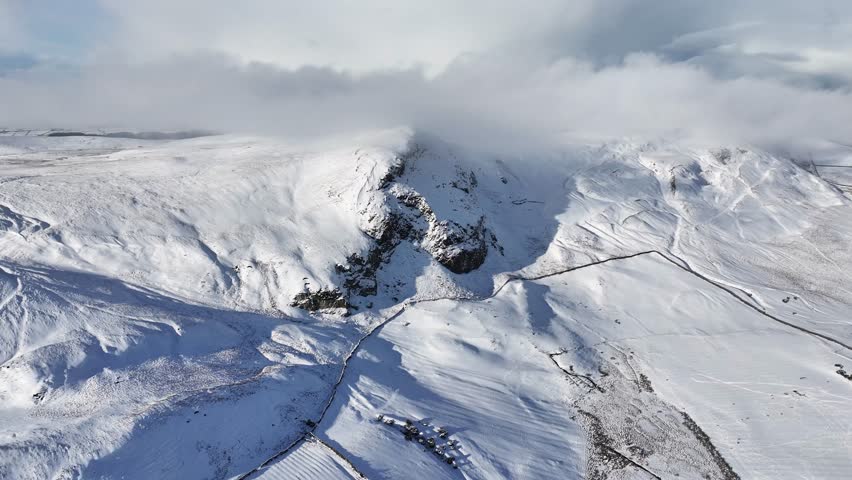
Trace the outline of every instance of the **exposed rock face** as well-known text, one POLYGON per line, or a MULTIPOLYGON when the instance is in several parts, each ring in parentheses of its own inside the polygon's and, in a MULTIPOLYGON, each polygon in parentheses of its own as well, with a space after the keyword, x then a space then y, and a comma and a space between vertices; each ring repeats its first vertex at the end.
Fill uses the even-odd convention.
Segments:
POLYGON ((463 226, 451 221, 441 221, 434 224, 430 224, 430 228, 425 238, 425 247, 433 256, 439 262, 453 272, 461 274, 470 272, 478 268, 484 263, 488 250, 484 226, 484 217, 481 217, 479 223, 473 226, 463 226))
POLYGON ((383 189, 405 173, 406 166, 406 162, 421 155, 426 150, 419 146, 414 145, 409 151, 394 160, 381 180, 379 185, 379 189, 383 189))
POLYGON ((414 233, 414 239, 440 263, 456 274, 467 273, 476 269, 484 262, 488 250, 485 236, 484 217, 480 216, 479 221, 474 225, 463 225, 451 220, 440 220, 426 201, 419 193, 404 185, 394 184, 387 192, 409 211, 401 214, 402 219, 413 215, 426 221, 420 229, 411 218, 407 218, 411 223, 408 234, 414 233))
MULTIPOLYGON (((485 260, 488 249, 485 230, 485 218, 481 214, 475 224, 463 224, 451 219, 441 219, 430 206, 426 198, 412 187, 399 180, 405 171, 405 163, 392 169, 393 175, 386 176, 382 189, 385 193, 389 205, 394 206, 385 223, 380 229, 385 237, 387 231, 395 232, 394 236, 399 239, 408 239, 417 243, 434 257, 440 263, 456 274, 467 273, 480 267, 485 260)), ((454 180, 450 181, 449 185, 463 192, 467 196, 471 196, 478 183, 473 172, 458 171, 454 180)), ((425 148, 414 146, 408 160, 414 160, 426 153, 425 148)), ((382 236, 377 240, 382 244, 382 236)))
POLYGON ((300 293, 295 296, 291 306, 301 308, 310 311, 315 311, 324 309, 341 308, 348 309, 349 303, 341 292, 336 289, 323 289, 315 291, 307 291, 300 293))
POLYGON ((376 275, 382 264, 387 262, 398 244, 403 240, 412 238, 413 228, 409 220, 397 212, 390 212, 376 224, 377 228, 366 233, 376 241, 365 256, 355 253, 346 258, 346 265, 337 265, 336 270, 345 276, 344 285, 349 293, 361 296, 372 296, 378 293, 376 275))
MULTIPOLYGON (((476 212, 475 190, 479 183, 474 172, 464 170, 457 166, 453 169, 443 169, 440 174, 450 178, 434 179, 441 194, 447 196, 436 200, 451 204, 462 213, 456 218, 440 218, 424 196, 411 185, 410 171, 415 163, 430 152, 421 145, 412 144, 407 152, 392 160, 382 175, 373 180, 375 186, 366 189, 359 201, 359 213, 362 219, 362 229, 373 241, 367 253, 353 253, 346 258, 345 262, 337 265, 336 270, 343 278, 342 289, 300 293, 291 304, 311 311, 326 308, 347 308, 349 295, 372 296, 378 293, 377 273, 383 264, 387 263, 401 241, 409 241, 426 251, 437 261, 453 273, 462 274, 476 270, 485 262, 490 244, 500 250, 493 233, 487 230, 485 216, 476 212)), ((435 157, 427 161, 436 161, 435 157)))

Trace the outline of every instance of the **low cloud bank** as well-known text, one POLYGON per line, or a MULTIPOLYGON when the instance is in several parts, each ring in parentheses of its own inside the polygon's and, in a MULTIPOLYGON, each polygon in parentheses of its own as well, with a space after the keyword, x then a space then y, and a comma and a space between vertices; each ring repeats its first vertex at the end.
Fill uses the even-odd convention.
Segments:
MULTIPOLYGON (((543 146, 572 137, 692 137, 713 142, 782 146, 794 139, 826 139, 852 144, 852 58, 852 5, 845 1, 722 0, 718 2, 611 0, 569 2, 545 1, 527 9, 509 1, 436 2, 428 8, 403 7, 384 0, 328 3, 325 7, 285 6, 289 2, 248 1, 235 16, 233 3, 189 0, 185 2, 86 0, 110 32, 84 61, 67 63, 28 55, 27 41, 34 33, 0 36, 0 125, 10 127, 61 128, 196 129, 298 136, 338 134, 350 131, 402 126, 425 130, 456 142, 499 148, 543 146), (2 55, 4 42, 20 50, 2 55)), ((0 24, 14 24, 30 4, 19 2, 16 10, 0 11, 0 24)))
POLYGON ((547 63, 520 65, 510 59, 481 58, 459 61, 433 78, 418 70, 385 71, 356 75, 311 66, 291 71, 264 64, 243 65, 220 56, 195 56, 135 65, 119 64, 95 65, 72 71, 33 69, 0 78, 0 124, 17 127, 60 128, 112 127, 150 129, 197 129, 291 135, 320 135, 404 125, 422 129, 457 142, 483 144, 551 143, 565 137, 686 136, 716 141, 773 144, 792 138, 823 138, 852 143, 852 95, 848 90, 807 88, 776 79, 751 76, 720 78, 699 65, 667 62, 655 55, 635 54, 618 65, 601 67, 569 58, 547 63))

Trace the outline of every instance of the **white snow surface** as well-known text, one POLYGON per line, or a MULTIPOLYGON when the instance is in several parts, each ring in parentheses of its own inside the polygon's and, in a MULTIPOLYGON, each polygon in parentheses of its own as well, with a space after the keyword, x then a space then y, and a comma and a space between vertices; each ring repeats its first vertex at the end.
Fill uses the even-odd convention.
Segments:
POLYGON ((657 141, 572 144, 526 157, 471 151, 404 128, 297 144, 274 138, 223 135, 177 140, 42 136, 43 132, 5 132, 0 140, 0 479, 443 478, 736 478, 751 479, 848 478, 852 468, 852 206, 845 172, 852 167, 848 146, 824 145, 807 161, 771 155, 753 148, 657 141), (351 307, 306 311, 293 305, 297 295, 337 291, 351 307), (468 273, 453 273, 436 255, 462 255, 481 244, 488 248, 483 262, 468 273), (353 253, 366 258, 383 255, 374 274, 354 269, 353 253), (375 295, 358 295, 348 281, 376 285, 375 295), (393 244, 381 243, 380 231, 401 231, 393 244), (471 232, 473 236, 448 247, 440 243, 471 232), (414 234, 392 221, 407 218, 414 234), (418 431, 405 439, 405 420, 418 431))

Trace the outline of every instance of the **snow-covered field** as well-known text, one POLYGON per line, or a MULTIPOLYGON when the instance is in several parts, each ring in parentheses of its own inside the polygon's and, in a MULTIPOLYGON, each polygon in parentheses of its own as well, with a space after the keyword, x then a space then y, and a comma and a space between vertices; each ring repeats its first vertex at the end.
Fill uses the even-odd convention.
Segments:
POLYGON ((851 194, 852 148, 830 144, 808 159, 778 157, 752 148, 670 142, 573 143, 527 157, 472 151, 405 129, 295 144, 271 138, 222 135, 175 140, 82 136, 54 137, 10 131, 0 138, 0 478, 264 478, 706 478, 717 479, 849 478, 852 467, 852 204, 851 194))

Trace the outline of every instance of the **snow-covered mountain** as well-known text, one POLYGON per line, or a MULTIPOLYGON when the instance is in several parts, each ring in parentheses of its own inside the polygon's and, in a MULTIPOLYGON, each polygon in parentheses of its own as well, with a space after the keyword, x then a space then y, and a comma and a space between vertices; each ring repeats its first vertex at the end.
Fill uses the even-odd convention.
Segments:
POLYGON ((852 203, 844 176, 852 165, 852 148, 834 145, 830 158, 785 159, 748 147, 666 142, 571 143, 526 157, 474 151, 405 129, 297 144, 263 137, 171 135, 47 136, 42 132, 3 131, 0 142, 0 478, 267 478, 701 478, 718 479, 847 478, 852 470, 852 249, 852 203))

